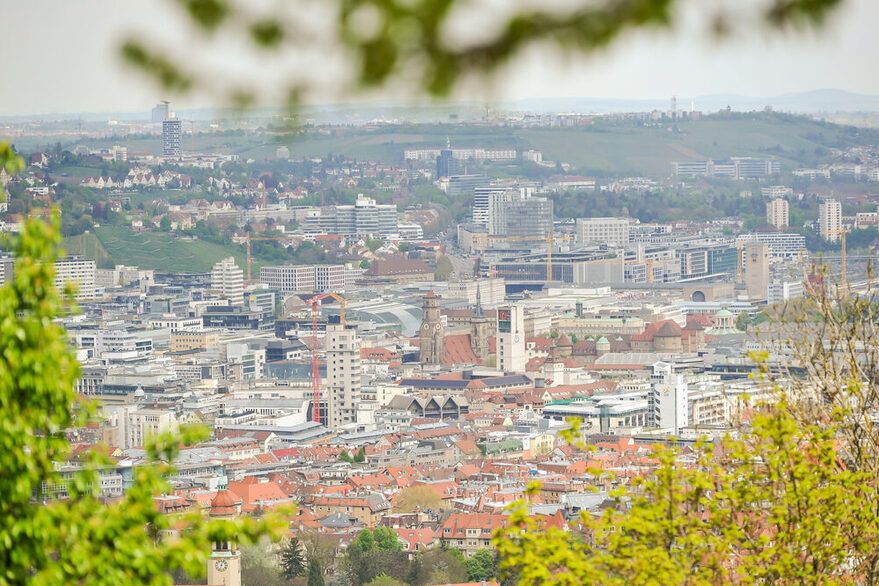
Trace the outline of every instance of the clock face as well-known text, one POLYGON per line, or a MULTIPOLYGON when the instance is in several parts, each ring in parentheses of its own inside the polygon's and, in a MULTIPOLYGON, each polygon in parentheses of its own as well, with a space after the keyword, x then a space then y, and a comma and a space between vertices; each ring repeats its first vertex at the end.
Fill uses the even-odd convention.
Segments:
POLYGON ((228 565, 227 561, 225 560, 218 560, 215 564, 216 569, 221 572, 225 571, 227 569, 228 565))

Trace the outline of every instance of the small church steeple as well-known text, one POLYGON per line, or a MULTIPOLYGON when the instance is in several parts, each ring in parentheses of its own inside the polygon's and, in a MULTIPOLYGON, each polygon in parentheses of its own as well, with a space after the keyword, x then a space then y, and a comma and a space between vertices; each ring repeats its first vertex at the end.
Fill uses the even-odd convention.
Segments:
POLYGON ((480 284, 477 280, 476 302, 473 314, 473 318, 479 318, 484 317, 484 313, 481 304, 481 297, 480 284))

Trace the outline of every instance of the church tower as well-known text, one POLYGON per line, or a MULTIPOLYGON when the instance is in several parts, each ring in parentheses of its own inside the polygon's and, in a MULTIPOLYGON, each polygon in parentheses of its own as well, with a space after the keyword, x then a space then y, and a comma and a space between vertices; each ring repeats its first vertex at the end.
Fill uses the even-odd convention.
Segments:
MULTIPOLYGON (((240 552, 235 542, 229 541, 213 542, 211 554, 207 567, 208 584, 216 586, 242 586, 240 552)), ((237 518, 241 511, 241 500, 232 492, 226 489, 226 483, 223 481, 217 494, 210 503, 210 518, 215 519, 224 519, 229 520, 237 518)))
POLYGON ((440 298, 432 291, 423 297, 423 320, 419 335, 420 341, 420 363, 425 364, 441 364, 444 350, 444 329, 441 322, 440 311, 440 298))
POLYGON ((493 321, 485 315, 481 303, 481 294, 478 280, 477 282, 476 303, 470 323, 470 330, 471 348, 478 359, 482 364, 489 358, 489 338, 491 334, 493 321))

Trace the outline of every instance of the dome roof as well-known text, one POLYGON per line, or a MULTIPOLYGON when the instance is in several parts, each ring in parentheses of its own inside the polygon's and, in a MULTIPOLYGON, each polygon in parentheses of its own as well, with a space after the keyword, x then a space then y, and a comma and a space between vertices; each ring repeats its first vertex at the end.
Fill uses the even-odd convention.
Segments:
POLYGON ((729 311, 726 309, 722 309, 716 313, 716 317, 730 317, 734 315, 729 311))
POLYGON ((210 505, 211 509, 210 511, 211 515, 228 515, 238 513, 237 507, 241 500, 231 490, 219 490, 212 500, 210 505))
POLYGON ((609 342, 606 337, 602 336, 597 340, 597 344, 609 344, 609 342))

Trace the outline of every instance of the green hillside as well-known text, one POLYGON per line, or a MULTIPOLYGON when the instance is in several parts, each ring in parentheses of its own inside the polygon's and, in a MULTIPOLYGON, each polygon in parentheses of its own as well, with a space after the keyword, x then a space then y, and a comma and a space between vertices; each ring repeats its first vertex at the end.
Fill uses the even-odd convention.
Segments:
POLYGON ((601 124, 581 129, 530 129, 522 132, 523 141, 535 149, 542 151, 545 159, 568 162, 582 173, 642 174, 655 177, 665 177, 670 173, 670 162, 710 158, 717 159, 738 156, 776 157, 781 163, 783 171, 805 165, 813 165, 826 160, 829 148, 872 143, 879 137, 875 131, 839 126, 806 119, 781 116, 763 116, 755 118, 735 119, 713 119, 679 124, 679 132, 673 132, 666 128, 626 126, 601 124))
POLYGON ((234 256, 238 265, 244 268, 245 258, 242 246, 228 247, 204 241, 178 238, 171 234, 156 232, 135 232, 125 227, 115 226, 103 226, 95 230, 97 238, 107 254, 111 264, 120 264, 136 266, 140 268, 174 272, 208 272, 214 263, 229 256, 234 256))
POLYGON ((94 233, 89 232, 75 236, 69 237, 64 239, 63 246, 68 255, 80 255, 85 257, 94 259, 99 267, 109 267, 113 266, 112 260, 109 254, 97 236, 94 233))

